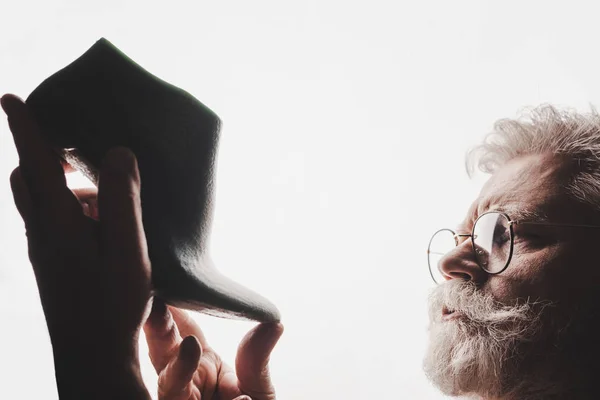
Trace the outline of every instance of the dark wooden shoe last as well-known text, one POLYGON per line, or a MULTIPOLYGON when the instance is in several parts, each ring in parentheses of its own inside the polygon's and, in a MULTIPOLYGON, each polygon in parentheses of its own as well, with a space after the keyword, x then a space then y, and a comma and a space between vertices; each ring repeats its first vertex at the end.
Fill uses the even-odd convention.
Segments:
POLYGON ((61 156, 96 184, 102 159, 107 151, 116 146, 126 146, 136 154, 140 171, 142 210, 153 273, 153 284, 157 295, 169 304, 217 316, 262 321, 277 321, 280 317, 277 308, 265 298, 219 273, 210 259, 207 247, 211 228, 214 176, 220 127, 219 117, 187 92, 163 81, 146 71, 105 39, 101 39, 78 59, 40 84, 26 100, 51 145, 60 149, 61 156))

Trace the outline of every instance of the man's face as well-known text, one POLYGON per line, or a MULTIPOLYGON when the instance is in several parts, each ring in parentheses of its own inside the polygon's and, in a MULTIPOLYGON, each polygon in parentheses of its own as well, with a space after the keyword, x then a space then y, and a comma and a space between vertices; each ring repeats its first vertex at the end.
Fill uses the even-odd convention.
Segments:
MULTIPOLYGON (((476 263, 470 238, 463 238, 457 247, 440 260, 440 268, 449 281, 438 286, 432 295, 430 307, 430 346, 425 361, 425 370, 432 381, 445 393, 454 395, 472 393, 490 397, 506 395, 508 391, 522 385, 532 384, 537 368, 551 368, 542 364, 542 359, 548 360, 552 352, 560 352, 562 341, 572 333, 566 327, 574 324, 584 324, 576 319, 600 278, 594 259, 600 230, 520 224, 514 226, 514 248, 512 260, 505 271, 497 275, 486 274, 476 263)), ((561 157, 546 155, 534 155, 515 159, 500 169, 489 179, 456 233, 470 233, 478 216, 488 211, 503 211, 513 220, 532 220, 520 218, 524 214, 541 216, 550 223, 599 225, 596 214, 566 194, 565 185, 573 174, 573 166, 561 157)))

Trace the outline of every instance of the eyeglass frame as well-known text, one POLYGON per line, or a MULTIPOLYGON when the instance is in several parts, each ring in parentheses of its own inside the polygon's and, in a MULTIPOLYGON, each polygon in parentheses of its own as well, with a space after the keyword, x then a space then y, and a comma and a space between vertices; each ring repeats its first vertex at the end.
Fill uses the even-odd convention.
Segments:
MULTIPOLYGON (((448 228, 442 228, 435 232, 430 239, 427 251, 429 271, 433 281, 438 284, 432 272, 431 261, 429 255, 432 242, 435 237, 439 232, 448 231, 453 235, 455 242, 455 247, 459 247, 458 238, 463 237, 471 237, 472 250, 478 267, 484 272, 490 275, 497 275, 505 271, 508 267, 513 256, 514 240, 514 225, 527 225, 550 226, 573 228, 579 228, 600 229, 600 226, 596 225, 574 224, 555 223, 538 221, 522 221, 512 220, 507 213, 499 211, 488 211, 479 216, 474 223, 470 234, 463 234, 457 233, 453 230, 448 228), (487 214, 498 214, 503 216, 508 222, 510 238, 510 252, 504 267, 500 270, 496 272, 489 272, 481 266, 476 251, 475 243, 473 239, 475 236, 475 228, 479 220, 487 214)), ((445 257, 446 254, 441 257, 445 257)))

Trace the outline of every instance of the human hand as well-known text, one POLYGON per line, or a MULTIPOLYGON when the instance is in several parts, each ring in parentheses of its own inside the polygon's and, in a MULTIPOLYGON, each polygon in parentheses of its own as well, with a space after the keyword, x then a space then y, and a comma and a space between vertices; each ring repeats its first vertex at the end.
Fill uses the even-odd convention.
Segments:
POLYGON ((185 311, 173 307, 169 307, 155 297, 153 304, 152 311, 144 326, 144 330, 148 344, 150 358, 159 376, 158 385, 158 400, 245 400, 249 398, 253 400, 276 400, 275 392, 270 376, 268 365, 270 354, 283 332, 283 326, 279 323, 267 323, 259 324, 246 335, 239 346, 236 359, 235 371, 223 362, 219 356, 209 345, 201 329, 185 311))
POLYGON ((20 166, 11 174, 11 185, 16 205, 25 223, 29 252, 53 348, 57 381, 60 398, 97 399, 126 397, 130 399, 149 398, 139 373, 138 344, 139 332, 148 312, 151 295, 151 270, 141 216, 140 195, 140 178, 135 157, 129 150, 122 148, 110 151, 101 167, 98 194, 98 221, 85 215, 84 210, 75 194, 68 189, 60 159, 42 138, 39 128, 26 105, 16 96, 6 95, 1 98, 2 107, 8 116, 8 120, 20 158, 20 166))

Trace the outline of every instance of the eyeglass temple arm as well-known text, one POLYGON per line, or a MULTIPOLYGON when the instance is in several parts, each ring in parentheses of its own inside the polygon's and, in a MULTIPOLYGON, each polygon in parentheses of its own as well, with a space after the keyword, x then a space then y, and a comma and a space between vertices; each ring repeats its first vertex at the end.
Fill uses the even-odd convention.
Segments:
POLYGON ((516 221, 508 221, 511 225, 515 224, 526 225, 532 225, 549 226, 568 227, 579 228, 583 228, 600 229, 600 226, 595 225, 575 224, 552 223, 546 222, 542 222, 516 221))

